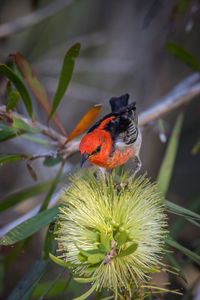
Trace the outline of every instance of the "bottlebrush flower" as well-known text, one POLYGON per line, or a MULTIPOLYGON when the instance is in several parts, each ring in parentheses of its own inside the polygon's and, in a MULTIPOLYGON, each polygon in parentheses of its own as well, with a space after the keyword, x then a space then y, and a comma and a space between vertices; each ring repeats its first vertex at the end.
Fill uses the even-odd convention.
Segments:
MULTIPOLYGON (((105 287, 112 291, 116 300, 119 294, 127 295, 131 297, 136 296, 140 299, 144 297, 148 281, 151 277, 151 273, 159 272, 161 268, 161 261, 164 250, 164 239, 167 233, 166 226, 166 217, 164 213, 164 207, 162 203, 162 199, 155 184, 150 183, 148 179, 143 176, 136 179, 132 179, 123 190, 114 184, 114 175, 107 177, 107 184, 102 176, 96 179, 92 171, 86 175, 82 174, 77 174, 70 178, 71 183, 63 192, 61 196, 62 200, 61 214, 60 214, 56 233, 59 247, 62 252, 60 256, 72 270, 82 278, 74 278, 78 281, 83 282, 92 282, 92 288, 85 294, 79 298, 84 299, 95 290, 100 290, 105 287)), ((121 175, 120 182, 124 182, 126 175, 121 175)))

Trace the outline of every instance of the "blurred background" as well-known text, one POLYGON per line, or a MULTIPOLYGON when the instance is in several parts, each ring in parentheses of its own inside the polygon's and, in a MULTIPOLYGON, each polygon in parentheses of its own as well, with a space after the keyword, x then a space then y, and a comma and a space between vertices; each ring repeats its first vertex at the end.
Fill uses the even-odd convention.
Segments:
MULTIPOLYGON (((188 50, 200 62, 200 1, 172 0, 168 1, 156 0, 143 1, 137 0, 84 0, 70 1, 58 0, 54 1, 36 0, 0 0, 0 63, 6 63, 11 65, 12 59, 9 55, 19 51, 30 63, 46 89, 50 99, 53 99, 56 90, 64 56, 67 50, 76 42, 81 42, 81 52, 76 61, 74 73, 68 89, 57 111, 65 130, 69 134, 84 114, 96 103, 102 103, 103 107, 99 118, 110 111, 109 99, 114 96, 119 96, 128 92, 131 96, 131 100, 137 102, 137 109, 139 113, 150 107, 182 80, 194 72, 191 68, 167 52, 165 45, 167 41, 173 41, 188 50), (33 18, 33 25, 25 22, 23 16, 27 16, 28 23, 33 18)), ((198 211, 200 204, 200 193, 199 189, 200 171, 199 153, 192 155, 192 150, 198 140, 200 133, 200 109, 199 98, 195 98, 185 109, 185 117, 174 171, 167 198, 171 201, 198 211)), ((166 148, 166 143, 161 142, 159 135, 159 127, 157 121, 148 125, 143 131, 143 142, 141 152, 142 172, 147 171, 148 176, 155 180, 166 148)), ((9 268, 3 280, 2 299, 6 299, 9 293, 29 268, 41 252, 42 247, 43 233, 36 235, 29 246, 29 251, 21 252, 16 261, 9 268)), ((2 199, 8 195, 34 183, 23 162, 19 162, 0 167, 0 195, 2 199)), ((0 153, 27 153, 38 154, 45 151, 42 147, 30 142, 21 139, 15 138, 0 145, 0 153)), ((1 228, 20 217, 39 203, 44 196, 39 196, 23 203, 2 214, 0 222, 1 228)), ((197 248, 198 233, 197 228, 189 223, 180 230, 179 242, 191 249, 197 248)), ((58 170, 57 166, 50 168, 44 166, 41 161, 37 159, 33 164, 37 174, 39 182, 53 178, 58 170)), ((190 287, 200 276, 199 270, 195 264, 190 264, 186 272, 189 285, 174 279, 174 285, 184 290, 190 287)), ((169 137, 179 109, 166 115, 163 119, 166 137, 169 137)), ((33 100, 36 118, 42 123, 46 124, 47 115, 38 102, 33 100)), ((80 295, 81 288, 72 283, 66 293, 58 299, 72 299, 74 295, 80 295)), ((79 167, 80 156, 77 152, 68 161, 65 168, 67 172, 79 167)), ((6 104, 6 79, 0 74, 0 104, 6 104)), ((57 270, 52 263, 46 276, 46 281, 55 278, 57 270)), ((22 103, 18 108, 19 113, 27 115, 22 103)), ((164 299, 180 299, 181 296, 169 295, 164 299)), ((177 221, 174 217, 170 216, 170 225, 177 221)), ((2 250, 3 255, 10 251, 7 247, 2 250)), ((185 259, 177 253, 177 260, 181 261, 185 259)), ((128 162, 127 167, 131 167, 128 162)))

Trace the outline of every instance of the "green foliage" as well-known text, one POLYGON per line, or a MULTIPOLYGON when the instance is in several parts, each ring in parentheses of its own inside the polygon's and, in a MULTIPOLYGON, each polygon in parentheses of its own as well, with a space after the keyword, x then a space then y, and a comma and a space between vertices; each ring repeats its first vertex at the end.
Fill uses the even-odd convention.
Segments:
POLYGON ((6 163, 15 162, 22 160, 24 157, 23 155, 8 155, 0 154, 0 165, 2 165, 6 163))
POLYGON ((180 251, 186 255, 192 260, 198 264, 200 265, 200 256, 192 251, 184 247, 177 242, 171 238, 167 238, 166 241, 167 244, 172 247, 180 251))
POLYGON ((195 70, 199 72, 200 70, 200 64, 191 53, 184 49, 184 48, 173 42, 169 42, 166 44, 166 48, 169 53, 175 56, 179 59, 185 63, 190 67, 195 70))
POLYGON ((62 68, 60 75, 59 82, 55 96, 53 102, 51 111, 49 114, 48 120, 50 120, 51 119, 61 100, 64 95, 67 88, 70 82, 72 75, 75 63, 75 58, 79 55, 80 49, 80 43, 76 43, 78 44, 73 45, 68 51, 65 56, 62 68))
POLYGON ((26 238, 30 236, 38 231, 44 227, 57 218, 59 211, 58 209, 59 205, 57 205, 53 207, 40 213, 33 217, 25 221, 14 228, 4 235, 4 237, 0 240, 0 244, 3 245, 11 245, 17 243, 17 242, 26 238))
POLYGON ((133 243, 129 246, 119 254, 115 257, 117 258, 127 256, 133 253, 137 250, 138 246, 138 243, 133 243))
MULTIPOLYGON (((44 227, 48 226, 45 237, 41 259, 37 259, 30 269, 18 283, 7 300, 26 300, 32 297, 40 300, 48 298, 52 295, 56 296, 61 294, 67 285, 71 284, 72 275, 67 282, 59 279, 63 272, 63 268, 51 282, 43 283, 39 282, 45 273, 46 268, 51 260, 62 267, 70 269, 76 269, 84 266, 83 278, 73 278, 80 283, 90 283, 95 282, 89 290, 81 296, 73 300, 84 300, 93 293, 97 287, 98 279, 103 274, 92 275, 105 261, 112 248, 112 237, 115 241, 117 254, 114 259, 123 258, 124 260, 138 249, 139 244, 130 240, 129 234, 124 230, 119 231, 118 225, 114 224, 115 229, 113 237, 104 232, 93 232, 95 242, 98 246, 90 250, 83 250, 76 244, 78 251, 77 258, 81 264, 75 264, 65 261, 66 257, 61 256, 55 256, 56 243, 54 237, 54 231, 55 221, 60 213, 58 204, 47 210, 50 201, 57 188, 62 176, 65 162, 61 147, 57 152, 46 156, 43 163, 44 167, 52 167, 61 163, 56 175, 53 179, 24 189, 1 200, 0 205, 0 212, 3 212, 31 198, 34 198, 48 190, 38 214, 20 224, 5 234, 0 241, 1 245, 7 246, 16 244, 6 257, 4 261, 0 266, 0 279, 3 279, 4 273, 19 253, 25 249, 30 237, 44 227)), ((17 105, 21 98, 30 118, 34 119, 31 96, 23 81, 27 84, 48 115, 48 120, 52 119, 65 136, 65 130, 56 114, 56 110, 62 99, 71 81, 75 63, 80 51, 80 44, 78 43, 70 48, 65 55, 57 89, 51 106, 46 91, 28 62, 19 52, 14 55, 16 66, 14 70, 5 65, 0 65, 0 72, 8 78, 7 87, 8 102, 6 106, 7 118, 0 123, 0 143, 16 137, 22 138, 45 147, 52 147, 51 143, 47 140, 44 132, 35 128, 34 123, 26 123, 23 118, 12 116, 12 112, 17 110, 17 105), (12 89, 13 84, 17 91, 12 89)), ((190 260, 200 265, 200 258, 197 247, 193 252, 180 244, 178 240, 184 226, 189 222, 198 227, 200 226, 200 216, 197 212, 199 196, 192 205, 185 208, 165 199, 163 203, 169 213, 177 216, 176 222, 172 226, 171 234, 174 239, 169 236, 165 241, 170 249, 175 249, 186 255, 190 260)), ((159 171, 158 180, 158 187, 164 198, 169 188, 178 148, 183 120, 183 113, 179 113, 167 147, 165 155, 159 171)), ((166 50, 195 70, 200 72, 200 64, 192 54, 177 44, 169 41, 166 45, 166 50)), ((101 104, 91 108, 66 139, 66 143, 75 138, 87 128, 95 118, 101 109, 101 104)), ((36 180, 36 174, 29 163, 33 156, 26 154, 6 154, 0 154, 0 166, 4 164, 26 160, 29 171, 36 180)), ((177 262, 173 253, 166 252, 166 258, 179 275, 187 282, 182 265, 177 262)), ((181 0, 175 5, 176 13, 180 13, 188 7, 189 0, 181 0)), ((189 299, 197 282, 196 280, 187 291, 182 300, 189 299)), ((199 142, 196 142, 191 154, 197 154, 199 149, 199 142)), ((152 268, 144 267, 142 271, 150 273, 157 272, 152 268)), ((163 123, 159 121, 160 128, 163 132, 163 123)), ((77 288, 79 294, 82 292, 77 288)), ((2 286, 0 284, 0 293, 2 286)))
POLYGON ((15 108, 20 99, 20 96, 18 92, 12 91, 11 85, 9 80, 8 82, 7 85, 7 92, 9 99, 9 101, 6 107, 6 109, 9 113, 9 110, 15 108))
POLYGON ((32 266, 22 279, 19 282, 8 298, 8 300, 16 300, 29 299, 34 289, 41 278, 42 277, 49 262, 49 260, 45 260, 45 261, 41 258, 39 258, 32 266))
POLYGON ((166 193, 168 189, 172 173, 175 160, 178 147, 180 134, 182 126, 183 118, 183 113, 181 113, 177 118, 176 123, 173 130, 172 135, 171 135, 163 162, 159 171, 158 180, 158 187, 161 193, 165 196, 166 193))
POLYGON ((1 200, 0 205, 0 212, 3 211, 20 203, 31 198, 32 197, 36 196, 46 191, 50 186, 52 181, 50 180, 45 182, 44 182, 31 187, 20 191, 16 193, 14 193, 7 197, 1 200))
POLYGON ((28 113, 31 118, 33 118, 33 114, 32 105, 31 99, 28 91, 23 82, 8 66, 4 65, 0 65, 0 72, 1 72, 14 84, 16 88, 19 92, 26 108, 28 113))

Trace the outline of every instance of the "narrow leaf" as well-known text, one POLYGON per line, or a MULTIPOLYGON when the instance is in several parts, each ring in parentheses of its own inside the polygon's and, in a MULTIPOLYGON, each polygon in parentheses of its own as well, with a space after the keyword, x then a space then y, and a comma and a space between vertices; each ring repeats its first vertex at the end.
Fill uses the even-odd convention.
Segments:
POLYGON ((88 257, 88 262, 92 264, 96 264, 104 260, 105 256, 105 254, 101 253, 96 253, 98 254, 93 254, 88 257))
POLYGON ((83 300, 90 296, 96 288, 98 283, 98 281, 92 285, 91 289, 90 289, 85 293, 81 296, 73 299, 74 300, 83 300))
MULTIPOLYGON (((47 113, 49 114, 50 110, 50 102, 49 100, 45 89, 39 80, 35 72, 28 62, 23 56, 21 53, 17 52, 15 55, 15 60, 18 67, 24 78, 35 96, 47 113)), ((65 135, 66 135, 65 129, 63 127, 57 115, 54 115, 52 119, 60 131, 65 135)))
POLYGON ((183 121, 183 113, 180 113, 177 118, 173 131, 171 135, 163 161, 161 167, 159 171, 158 179, 158 188, 160 192, 164 195, 165 195, 168 189, 172 173, 175 160, 178 147, 179 139, 183 121))
POLYGON ((24 295, 29 292, 30 289, 33 293, 33 291, 32 287, 38 282, 44 273, 47 266, 49 262, 49 260, 47 261, 43 261, 41 257, 40 259, 36 260, 36 261, 25 275, 19 282, 8 298, 8 300, 22 300, 24 295))
POLYGON ((133 253, 137 250, 138 246, 138 243, 132 243, 129 247, 124 250, 119 254, 116 256, 114 257, 122 257, 127 256, 133 253))
POLYGON ((40 297, 38 300, 42 300, 47 298, 46 297, 49 292, 53 287, 56 283, 63 273, 63 272, 62 270, 50 284, 48 287, 40 297))
POLYGON ((119 247, 123 245, 123 244, 127 242, 128 238, 128 236, 126 232, 124 231, 120 232, 119 232, 115 235, 115 239, 117 242, 117 246, 119 247))
POLYGON ((34 181, 37 181, 37 175, 34 169, 33 168, 30 163, 27 163, 26 165, 29 172, 29 173, 34 181))
POLYGON ((170 237, 165 240, 168 245, 182 252, 183 253, 195 262, 200 265, 200 256, 197 254, 186 248, 174 240, 170 237))
POLYGON ((47 225, 51 222, 56 218, 57 218, 59 211, 58 207, 60 206, 58 205, 57 205, 53 207, 40 213, 33 217, 23 222, 11 230, 0 240, 0 244, 3 245, 11 245, 30 236, 38 231, 47 225))
POLYGON ((63 260, 55 256, 51 253, 49 253, 49 256, 52 261, 57 264, 63 267, 72 268, 74 268, 86 265, 87 264, 73 264, 63 260))
POLYGON ((46 158, 43 163, 45 166, 50 167, 54 166, 61 162, 63 161, 61 160, 63 160, 61 156, 57 156, 56 158, 46 158))
POLYGON ((46 209, 47 208, 53 194, 56 188, 62 174, 63 168, 64 168, 64 164, 62 164, 56 176, 53 181, 48 193, 40 209, 40 211, 42 211, 46 209))
POLYGON ((88 128, 95 119, 99 113, 102 107, 102 105, 100 104, 96 104, 98 105, 93 106, 84 116, 80 121, 75 128, 68 137, 65 143, 65 144, 72 140, 78 136, 84 131, 88 128))
POLYGON ((13 108, 16 107, 16 106, 20 99, 20 96, 18 92, 12 91, 11 85, 10 81, 8 81, 7 86, 7 92, 9 99, 9 101, 6 107, 7 112, 8 111, 13 108))
POLYGON ((187 280, 185 275, 182 269, 181 270, 181 266, 178 264, 176 259, 169 253, 165 253, 165 256, 170 264, 176 269, 179 274, 179 275, 187 284, 187 280))
POLYGON ((67 88, 71 79, 74 67, 75 62, 75 58, 79 55, 80 49, 80 43, 77 43, 71 47, 66 54, 64 58, 64 60, 62 68, 60 75, 59 82, 55 96, 53 102, 52 106, 48 119, 49 120, 51 119, 59 104, 61 100, 64 95, 67 88))
POLYGON ((0 142, 2 142, 8 140, 17 136, 18 130, 14 128, 10 127, 3 129, 0 130, 0 142))
MULTIPOLYGON (((52 287, 48 293, 46 298, 54 297, 58 297, 58 295, 62 294, 63 297, 64 291, 65 293, 71 281, 72 277, 71 274, 69 278, 66 282, 66 279, 57 281, 53 287, 52 287)), ((49 282, 44 282, 38 283, 38 284, 35 289, 32 296, 34 300, 35 299, 38 299, 48 288, 50 284, 51 286, 51 281, 47 281, 49 282)), ((59 297, 58 299, 60 299, 59 297)))
POLYGON ((19 92, 26 108, 28 113, 31 118, 33 118, 32 104, 30 96, 28 91, 22 80, 7 66, 5 65, 0 65, 0 72, 2 72, 7 78, 11 80, 11 81, 19 92))
POLYGON ((2 164, 12 162, 16 162, 21 160, 25 157, 22 155, 8 155, 0 154, 0 164, 2 164))
POLYGON ((100 277, 101 277, 102 273, 98 274, 97 276, 86 278, 76 278, 78 277, 73 278, 74 280, 80 283, 90 283, 96 280, 100 277))
POLYGON ((100 239, 101 243, 107 252, 110 252, 111 248, 111 242, 110 237, 103 232, 101 232, 100 239))
POLYGON ((169 211, 169 212, 185 217, 190 218, 194 218, 198 220, 200 220, 200 214, 199 214, 195 212, 178 205, 174 203, 167 200, 162 201, 164 202, 164 203, 167 207, 169 211))
POLYGON ((1 212, 9 208, 26 200, 36 196, 44 192, 50 187, 52 180, 50 180, 37 185, 36 185, 13 194, 5 198, 0 201, 0 212, 1 212))
POLYGON ((166 44, 166 48, 169 53, 175 56, 185 63, 190 67, 199 72, 200 70, 200 64, 192 54, 179 45, 173 42, 169 42, 166 44))
POLYGON ((26 134, 21 134, 20 137, 29 141, 43 146, 49 148, 51 147, 51 145, 44 137, 42 138, 38 137, 34 135, 28 134, 24 133, 26 134))
POLYGON ((21 119, 17 118, 14 117, 13 120, 12 126, 13 128, 21 130, 25 132, 34 133, 40 133, 40 130, 33 128, 23 121, 21 119))
POLYGON ((44 245, 43 250, 43 259, 45 260, 49 258, 49 254, 52 248, 53 250, 54 246, 52 245, 56 243, 55 238, 54 231, 55 223, 53 222, 51 222, 48 229, 46 233, 44 245))

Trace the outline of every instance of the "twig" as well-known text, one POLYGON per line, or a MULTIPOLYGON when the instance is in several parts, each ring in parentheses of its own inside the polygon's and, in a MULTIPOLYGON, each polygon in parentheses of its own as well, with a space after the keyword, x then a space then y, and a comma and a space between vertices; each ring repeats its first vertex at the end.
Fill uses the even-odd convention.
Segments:
POLYGON ((7 112, 6 110, 6 106, 2 105, 0 105, 0 118, 1 118, 9 122, 10 123, 12 123, 13 118, 17 118, 21 120, 31 127, 39 130, 45 135, 49 137, 53 140, 58 142, 58 144, 62 145, 66 141, 66 137, 65 137, 53 129, 42 124, 36 121, 33 122, 29 119, 16 112, 7 112))
POLYGON ((11 35, 24 30, 31 26, 35 25, 54 15, 60 11, 61 11, 66 7, 71 4, 74 0, 60 0, 55 2, 54 2, 44 7, 33 12, 26 16, 24 16, 13 21, 0 25, 0 39, 11 35))
POLYGON ((175 87, 172 91, 162 98, 154 105, 139 115, 139 125, 140 127, 144 126, 152 121, 157 119, 161 117, 165 114, 172 110, 173 110, 178 107, 185 104, 197 96, 200 95, 200 74, 196 73, 188 77, 175 87))
MULTIPOLYGON (((178 85, 168 94, 159 101, 152 107, 139 115, 139 127, 144 126, 150 122, 162 116, 168 112, 188 102, 200 94, 200 75, 196 73, 187 78, 178 85)), ((0 118, 11 120, 14 117, 19 118, 32 127, 41 130, 43 134, 57 141, 59 145, 63 145, 66 139, 67 138, 58 133, 53 129, 43 125, 38 122, 33 122, 29 119, 26 118, 15 112, 6 113, 6 106, 0 106, 0 118)), ((35 215, 38 212, 39 208, 38 206, 29 212, 25 215, 2 228, 0 231, 0 236, 4 235, 7 232, 22 222, 31 217, 35 215)), ((68 157, 72 153, 78 151, 79 141, 75 140, 67 144, 66 148, 62 149, 64 157, 68 157)), ((51 207, 57 201, 58 193, 55 193, 54 197, 52 197, 50 205, 51 207)))
MULTIPOLYGON (((139 126, 141 127, 146 125, 152 121, 157 119, 161 117, 165 114, 174 109, 180 106, 185 104, 200 94, 200 74, 195 73, 184 80, 179 84, 169 93, 164 97, 159 100, 156 104, 139 115, 139 126)), ((14 117, 20 119, 33 128, 38 129, 45 135, 49 137, 53 140, 57 141, 59 146, 63 145, 67 138, 65 137, 53 129, 42 124, 36 121, 33 122, 29 119, 15 112, 7 112, 6 107, 2 105, 0 108, 0 118, 12 121, 14 117)), ((72 141, 65 146, 63 154, 66 158, 72 153, 78 151, 79 141, 72 141)))

